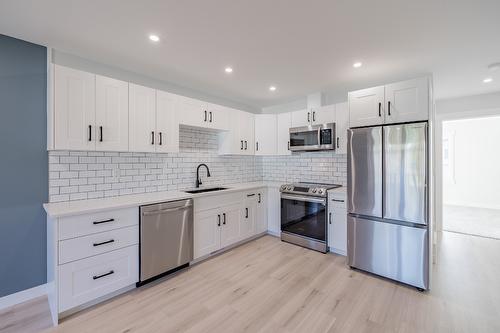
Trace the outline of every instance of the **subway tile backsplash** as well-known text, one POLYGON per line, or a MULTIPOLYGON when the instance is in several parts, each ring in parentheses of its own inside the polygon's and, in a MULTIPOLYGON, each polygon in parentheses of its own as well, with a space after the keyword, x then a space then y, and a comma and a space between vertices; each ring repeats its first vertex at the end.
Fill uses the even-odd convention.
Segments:
POLYGON ((196 129, 180 126, 180 153, 140 153, 53 151, 49 152, 49 190, 50 202, 57 202, 110 197, 138 193, 187 189, 195 186, 196 168, 199 163, 205 163, 209 166, 212 177, 207 178, 205 169, 200 170, 203 186, 209 185, 232 184, 262 180, 287 182, 302 181, 332 182, 346 184, 346 156, 328 152, 300 153, 289 156, 266 157, 254 156, 221 156, 217 154, 218 144, 217 133, 209 130, 196 129))

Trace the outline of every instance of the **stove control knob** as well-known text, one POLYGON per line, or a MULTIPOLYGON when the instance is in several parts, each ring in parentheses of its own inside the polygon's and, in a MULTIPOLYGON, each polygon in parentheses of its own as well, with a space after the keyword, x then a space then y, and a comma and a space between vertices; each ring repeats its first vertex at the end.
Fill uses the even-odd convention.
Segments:
POLYGON ((289 185, 287 188, 288 191, 291 191, 292 189, 291 185, 290 187, 289 185))
POLYGON ((318 192, 319 194, 323 194, 323 189, 319 189, 318 192))
POLYGON ((312 193, 316 193, 317 189, 315 188, 313 188, 312 191, 312 193))

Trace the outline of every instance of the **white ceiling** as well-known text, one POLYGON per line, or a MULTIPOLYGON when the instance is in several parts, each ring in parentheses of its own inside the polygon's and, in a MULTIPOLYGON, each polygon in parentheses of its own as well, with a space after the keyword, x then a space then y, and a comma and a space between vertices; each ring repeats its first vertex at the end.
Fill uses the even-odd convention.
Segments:
POLYGON ((500 61, 500 0, 377 0, 210 0, 140 0, 43 0, 1 0, 0 5, 0 33, 45 45, 92 60, 108 64, 259 108, 292 101, 312 92, 327 91, 342 97, 349 90, 433 72, 436 98, 443 98, 484 93, 500 89, 500 71, 488 73, 487 64, 500 61), (154 46, 147 38, 151 32, 161 36, 161 42, 154 46), (353 61, 363 61, 363 67, 357 70, 352 67, 353 61), (492 75, 495 81, 485 85, 481 80, 492 75), (235 71, 229 76, 223 70, 229 64, 235 71), (273 83, 279 89, 272 94, 267 88, 273 83))

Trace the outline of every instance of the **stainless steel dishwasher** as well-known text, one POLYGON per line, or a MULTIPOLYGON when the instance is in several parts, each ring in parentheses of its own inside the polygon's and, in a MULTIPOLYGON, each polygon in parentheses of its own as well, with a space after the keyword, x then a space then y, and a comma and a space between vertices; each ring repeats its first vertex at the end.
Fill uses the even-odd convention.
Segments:
POLYGON ((138 285, 141 285, 178 269, 189 266, 189 262, 193 260, 193 199, 149 205, 140 207, 140 277, 138 285))

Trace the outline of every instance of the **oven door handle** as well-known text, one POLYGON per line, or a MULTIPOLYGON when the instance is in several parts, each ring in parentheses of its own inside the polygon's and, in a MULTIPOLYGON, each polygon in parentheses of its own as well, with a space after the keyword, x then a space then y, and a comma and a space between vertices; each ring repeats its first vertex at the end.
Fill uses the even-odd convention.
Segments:
POLYGON ((293 200, 305 202, 309 202, 318 203, 322 204, 326 206, 326 198, 317 198, 313 197, 303 196, 290 195, 282 194, 281 197, 281 199, 293 200))

